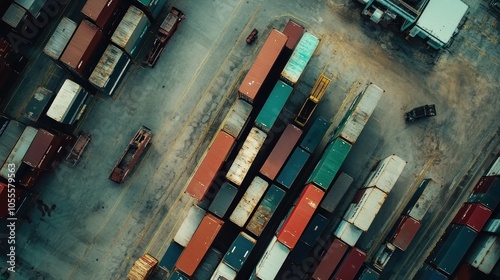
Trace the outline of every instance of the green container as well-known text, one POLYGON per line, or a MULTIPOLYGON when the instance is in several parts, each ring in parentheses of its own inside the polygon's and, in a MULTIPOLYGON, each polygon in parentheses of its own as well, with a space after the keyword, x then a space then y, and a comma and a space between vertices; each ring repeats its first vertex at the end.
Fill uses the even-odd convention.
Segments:
POLYGON ((172 241, 169 246, 167 250, 162 258, 159 263, 159 266, 164 268, 169 271, 172 271, 177 260, 181 254, 184 248, 184 247, 177 243, 173 241, 172 241))
POLYGON ((247 234, 242 231, 236 238, 231 245, 229 249, 223 258, 223 262, 233 269, 238 272, 242 267, 246 260, 250 254, 254 246, 255 246, 256 240, 247 234))
POLYGON ((275 122, 283 108, 291 93, 293 88, 281 81, 278 81, 274 87, 267 100, 257 117, 255 123, 255 125, 266 133, 270 131, 275 122))
POLYGON ((326 120, 319 116, 314 122, 307 132, 300 144, 301 148, 312 154, 319 144, 326 133, 330 125, 330 123, 326 120))
POLYGON ((253 215, 250 221, 246 227, 247 230, 257 236, 261 234, 285 195, 285 191, 281 189, 275 185, 271 185, 258 207, 256 211, 253 215))
POLYGON ((276 181, 285 187, 289 189, 292 185, 295 180, 309 158, 310 154, 305 151, 299 147, 295 148, 295 149, 276 179, 276 181))
POLYGON ((313 183, 318 186, 326 190, 330 186, 338 171, 348 154, 352 145, 340 138, 336 138, 328 145, 323 154, 319 162, 316 166, 308 180, 309 183, 313 183))

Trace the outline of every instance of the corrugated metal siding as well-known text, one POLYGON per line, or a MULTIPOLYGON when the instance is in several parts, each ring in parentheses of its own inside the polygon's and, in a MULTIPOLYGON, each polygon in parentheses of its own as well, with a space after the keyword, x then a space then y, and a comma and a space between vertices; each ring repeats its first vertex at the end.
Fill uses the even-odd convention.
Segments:
POLYGON ((267 136, 265 133, 257 128, 253 127, 250 132, 242 146, 238 154, 226 175, 226 178, 238 186, 240 186, 244 179, 253 162, 264 142, 267 136))
POLYGON ((341 173, 335 181, 332 186, 328 191, 325 197, 321 203, 320 207, 331 213, 333 212, 351 185, 354 179, 345 173, 341 173))
POLYGON ((286 43, 286 47, 289 49, 293 50, 300 39, 304 31, 304 27, 303 27, 297 23, 296 23, 291 20, 289 20, 283 31, 283 34, 287 35, 288 39, 286 43))
POLYGON ((28 150, 23 158, 23 162, 33 168, 40 169, 46 169, 51 161, 52 157, 55 153, 61 140, 59 137, 43 129, 39 129, 33 141, 28 150))
POLYGON ((270 131, 275 122, 292 92, 293 88, 281 81, 278 81, 274 87, 267 100, 263 106, 257 117, 255 121, 255 125, 266 133, 270 131))
POLYGON ((213 274, 217 268, 218 265, 222 259, 223 255, 222 253, 217 250, 213 248, 210 248, 203 260, 198 267, 193 275, 193 279, 210 279, 213 274))
POLYGON ((264 229, 282 200, 285 195, 285 191, 274 185, 271 185, 258 207, 256 211, 253 215, 246 227, 247 230, 257 236, 261 234, 264 229))
POLYGON ((300 147, 309 152, 309 153, 313 153, 321 141, 328 129, 331 124, 326 120, 319 116, 314 122, 307 132, 300 144, 300 147))
POLYGON ((334 274, 333 279, 337 280, 344 279, 354 279, 367 257, 366 253, 357 248, 353 247, 348 253, 339 268, 334 274))
POLYGON ((134 6, 130 6, 122 20, 111 37, 111 41, 124 50, 130 55, 133 56, 138 50, 138 46, 142 41, 146 32, 150 25, 150 23, 146 15, 139 9, 134 6))
POLYGON ((110 80, 110 78, 114 71, 119 71, 122 69, 115 69, 118 63, 124 56, 128 60, 124 52, 117 47, 111 44, 109 44, 91 75, 90 74, 89 80, 92 84, 99 88, 105 88, 110 80))
POLYGON ((405 251, 407 249, 414 237, 417 233, 421 226, 420 222, 412 218, 407 216, 403 216, 400 221, 397 227, 396 231, 392 237, 390 243, 401 250, 401 251, 405 251))
POLYGON ((20 135, 19 139, 13 148, 11 152, 5 161, 0 171, 0 176, 8 180, 8 175, 10 174, 8 166, 11 164, 15 164, 17 171, 21 163, 23 158, 36 135, 38 129, 28 126, 24 130, 22 134, 20 135))
POLYGON ((44 48, 43 52, 50 57, 56 60, 59 59, 74 33, 78 25, 73 21, 67 18, 68 17, 63 17, 48 41, 44 48))
POLYGON ((277 241, 276 237, 273 237, 266 250, 257 264, 256 269, 256 276, 262 279, 275 279, 276 276, 287 257, 290 251, 286 246, 277 241))
POLYGON ((387 194, 380 190, 376 188, 369 188, 367 189, 359 190, 357 196, 361 197, 358 203, 352 203, 349 207, 344 216, 344 218, 347 222, 351 223, 362 230, 367 231, 386 199, 387 198, 387 194))
POLYGON ((320 160, 309 177, 308 182, 312 182, 318 186, 324 189, 328 189, 348 154, 351 148, 351 144, 337 137, 334 141, 329 144, 322 155, 320 160))
POLYGON ((112 20, 112 16, 118 5, 121 0, 87 0, 85 5, 80 12, 90 19, 98 26, 101 28, 105 28, 109 21, 112 20))
POLYGON ((392 155, 384 159, 379 162, 376 168, 373 172, 373 176, 371 178, 368 182, 364 184, 364 187, 376 187, 386 193, 390 192, 398 179, 404 168, 406 164, 406 161, 395 155, 392 155))
POLYGON ((0 163, 3 164, 16 144, 18 140, 24 131, 26 126, 14 120, 9 120, 4 130, 0 136, 0 163))
POLYGON ((246 123, 250 114, 253 106, 243 100, 237 99, 231 108, 223 124, 222 129, 226 132, 232 136, 237 139, 246 123))
POLYGON ((477 232, 481 231, 481 230, 491 215, 492 211, 486 207, 478 203, 464 203, 460 209, 452 222, 458 224, 463 224, 468 226, 473 229, 477 232))
POLYGON ((319 280, 328 280, 333 272, 339 264, 349 247, 347 244, 338 239, 334 239, 327 252, 325 253, 323 258, 315 270, 312 276, 312 279, 319 280))
POLYGON ((86 94, 85 90, 78 84, 68 79, 67 78, 53 101, 47 112, 47 116, 59 122, 65 122, 69 120, 73 119, 74 116, 70 116, 69 113, 72 107, 81 96, 86 94))
POLYGON ((17 29, 19 26, 23 18, 26 16, 27 12, 23 8, 18 5, 14 3, 12 3, 2 17, 2 20, 9 25, 15 29, 17 29))
POLYGON ((306 32, 302 37, 298 43, 290 58, 281 73, 281 78, 291 85, 295 85, 298 81, 308 63, 312 57, 316 49, 319 44, 319 39, 310 33, 306 32))
POLYGON ((309 158, 310 154, 305 151, 299 147, 295 148, 295 149, 276 179, 276 181, 285 187, 290 188, 302 169, 309 158))
POLYGON ((269 184, 261 178, 257 176, 253 180, 243 196, 232 213, 229 219, 238 226, 243 227, 246 222, 252 213, 254 209, 268 187, 269 184))
POLYGON ((188 212, 187 216, 184 219, 181 225, 177 231, 174 237, 174 241, 181 245, 185 247, 186 246, 204 217, 206 213, 206 211, 196 205, 193 205, 188 212))

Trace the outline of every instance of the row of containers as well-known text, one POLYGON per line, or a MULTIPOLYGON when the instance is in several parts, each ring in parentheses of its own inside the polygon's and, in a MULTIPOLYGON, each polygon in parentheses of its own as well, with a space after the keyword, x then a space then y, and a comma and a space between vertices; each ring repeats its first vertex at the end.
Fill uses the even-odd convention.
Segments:
MULTIPOLYGON (((186 193, 202 203, 208 194, 214 196, 207 211, 197 206, 192 207, 160 262, 160 266, 171 272, 171 279, 234 279, 243 267, 264 231, 275 231, 271 240, 261 239, 267 246, 254 266, 250 278, 257 279, 275 279, 279 272, 286 273, 282 267, 288 257, 298 256, 311 249, 326 226, 327 218, 315 212, 319 206, 332 213, 354 179, 342 173, 330 188, 343 162, 374 110, 384 91, 371 83, 356 98, 328 143, 314 169, 308 174, 300 174, 306 165, 313 164, 311 155, 316 149, 326 134, 330 124, 320 117, 315 120, 304 136, 300 128, 292 124, 288 124, 259 170, 260 175, 248 176, 251 168, 257 170, 258 166, 252 166, 276 120, 292 91, 291 81, 297 81, 307 62, 301 64, 297 75, 286 76, 287 66, 297 64, 294 60, 303 60, 304 55, 294 59, 294 53, 304 52, 301 43, 308 44, 312 35, 304 32, 281 75, 281 79, 277 82, 256 118, 254 123, 225 176, 225 181, 217 189, 215 195, 210 193, 218 176, 225 173, 220 170, 225 161, 230 162, 229 155, 248 123, 252 108, 247 102, 255 102, 259 89, 254 87, 262 85, 267 76, 252 69, 272 69, 269 59, 261 61, 260 57, 269 57, 269 52, 262 54, 270 44, 275 45, 279 38, 287 35, 287 28, 295 23, 289 22, 283 33, 273 29, 256 60, 240 87, 240 99, 236 101, 212 142, 187 186, 186 193), (225 254, 210 247, 226 223, 228 215, 230 222, 242 229, 225 254), (300 194, 276 230, 277 223, 269 224, 272 218, 286 199, 287 194, 291 195, 295 188, 300 194), (240 200, 233 203, 234 198, 250 179, 249 185, 240 200), (261 80, 257 83, 247 76, 259 74, 261 80), (303 185, 296 178, 308 178, 303 185), (269 66, 263 67, 264 61, 269 66)), ((338 279, 354 278, 360 270, 366 254, 354 246, 361 233, 367 230, 405 165, 405 161, 394 155, 381 161, 361 189, 346 213, 343 221, 335 232, 339 237, 333 248, 342 243, 345 249, 335 265, 327 259, 331 254, 326 253, 322 266, 331 271, 325 280, 334 273, 338 279)), ((307 52, 309 58, 314 53, 313 49, 307 52)), ((280 51, 275 51, 274 57, 278 57, 280 51)), ((287 40, 283 40, 281 49, 287 40)))
POLYGON ((493 163, 486 171, 476 184, 467 200, 462 206, 427 258, 426 262, 417 274, 415 279, 458 279, 462 280, 471 279, 498 279, 500 275, 500 209, 499 205, 500 199, 500 156, 493 163))
POLYGON ((61 159, 65 151, 64 147, 68 145, 72 138, 71 136, 52 132, 44 129, 38 129, 4 117, 0 117, 0 161, 1 165, 0 172, 0 201, 2 201, 0 208, 0 220, 4 222, 6 218, 14 216, 21 218, 26 205, 29 205, 30 201, 37 197, 37 193, 33 189, 34 184, 38 178, 43 172, 54 168, 54 164, 61 159), (9 189, 13 188, 15 188, 16 209, 12 212, 8 210, 7 198, 11 198, 9 189))
POLYGON ((8 41, 1 37, 0 38, 0 89, 2 89, 0 92, 0 103, 7 98, 7 94, 10 88, 12 88, 28 63, 28 59, 26 57, 15 52, 13 47, 8 41))

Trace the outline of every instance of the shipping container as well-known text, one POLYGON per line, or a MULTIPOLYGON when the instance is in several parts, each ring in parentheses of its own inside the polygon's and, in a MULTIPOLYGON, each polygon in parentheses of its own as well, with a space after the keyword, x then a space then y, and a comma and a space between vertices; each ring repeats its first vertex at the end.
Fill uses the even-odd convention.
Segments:
POLYGON ((329 188, 324 199, 321 201, 320 207, 327 211, 327 212, 332 213, 336 208, 339 203, 353 182, 354 180, 352 177, 342 172, 337 178, 333 184, 331 188, 329 188))
POLYGON ((190 278, 186 276, 186 275, 181 272, 177 270, 174 270, 170 275, 168 279, 169 280, 189 280, 190 278))
POLYGON ((335 273, 333 279, 337 280, 346 279, 354 279, 367 257, 366 253, 357 248, 351 248, 335 273))
POLYGON ((285 221, 281 229, 277 234, 278 241, 279 241, 292 250, 301 236, 324 195, 324 191, 309 183, 304 189, 296 204, 288 217, 285 221))
MULTIPOLYGON (((220 263, 210 279, 213 280, 224 280, 222 279, 232 280, 236 278, 237 272, 232 269, 223 262, 220 262, 220 263)), ((205 280, 203 279, 198 279, 201 280, 205 280)))
POLYGON ((50 166, 56 154, 60 153, 62 148, 61 146, 62 138, 47 131, 43 129, 39 129, 29 148, 28 149, 23 158, 23 162, 33 168, 38 169, 47 170, 50 166))
POLYGON ((468 202, 475 203, 473 202, 478 202, 484 205, 490 209, 495 209, 500 201, 500 177, 482 177, 476 185, 472 193, 468 199, 468 202))
POLYGON ((406 250, 420 228, 422 223, 410 217, 406 216, 402 216, 399 221, 395 229, 394 233, 391 232, 389 242, 404 252, 406 250))
POLYGON ((409 216, 419 221, 423 220, 424 216, 428 211, 430 207, 434 202, 441 190, 441 185, 435 181, 431 179, 425 179, 419 187, 415 193, 419 195, 414 195, 408 204, 408 208, 402 212, 405 213, 409 216))
POLYGON ((7 10, 3 15, 2 17, 2 21, 6 23, 14 29, 18 31, 18 32, 21 31, 21 27, 23 24, 23 19, 27 20, 28 16, 28 12, 16 3, 11 3, 11 4, 7 10))
POLYGON ((455 216, 452 222, 458 224, 462 224, 468 226, 477 232, 480 232, 483 227, 486 223, 491 215, 492 211, 479 203, 466 203, 462 205, 462 206, 455 216))
POLYGON ((489 275, 500 258, 500 241, 497 236, 493 236, 484 234, 481 234, 469 251, 465 261, 482 272, 489 275))
POLYGON ((311 252, 313 248, 313 247, 307 244, 306 244, 299 239, 298 243, 296 245, 293 250, 292 249, 290 253, 289 260, 294 264, 302 264, 311 252))
POLYGON ((288 248, 277 240, 276 236, 273 236, 273 238, 266 249, 264 253, 257 264, 255 270, 255 275, 258 279, 265 280, 271 280, 276 279, 276 276, 287 257, 290 252, 288 248))
POLYGON ((42 170, 35 168, 30 167, 30 166, 23 162, 20 166, 16 167, 17 168, 16 172, 17 184, 26 188, 30 188, 34 186, 36 182, 42 173, 42 170))
POLYGON ((312 279, 319 280, 328 280, 343 258, 345 254, 349 247, 347 244, 338 239, 334 239, 322 258, 319 264, 316 268, 312 276, 312 279))
POLYGON ((14 2, 16 3, 22 7, 26 10, 34 17, 38 17, 41 11, 47 0, 15 0, 14 2))
POLYGON ((305 68, 312 57, 318 45, 320 40, 315 36, 308 32, 306 32, 301 38, 298 43, 286 65, 281 73, 281 79, 287 83, 293 86, 297 83, 305 68))
POLYGON ((103 33, 98 27, 86 20, 82 20, 65 49, 60 57, 60 61, 66 65, 69 69, 82 77, 87 78, 96 62, 99 57, 101 44, 103 41, 103 33))
POLYGON ((238 189, 234 186, 228 182, 224 182, 218 191, 210 206, 208 210, 212 213, 221 218, 224 217, 233 200, 237 193, 238 189))
POLYGON ((38 86, 33 93, 33 94, 24 109, 22 115, 32 121, 37 122, 40 117, 44 112, 49 102, 54 94, 53 92, 43 87, 38 86))
POLYGON ((292 185, 302 169, 305 165, 310 155, 310 154, 305 151, 299 147, 296 147, 284 166, 278 175, 276 181, 286 188, 289 189, 292 185))
POLYGON ((302 133, 302 130, 291 124, 288 124, 278 141, 264 163, 260 170, 261 174, 272 180, 274 180, 279 171, 292 151, 299 139, 302 133))
POLYGON ((87 0, 86 3, 80 12, 84 15, 92 22, 101 29, 105 31, 115 25, 115 26, 120 18, 119 14, 120 14, 119 10, 123 7, 122 6, 121 0, 87 0))
POLYGON ((78 121, 86 108, 86 104, 89 100, 87 99, 89 96, 88 92, 81 86, 73 81, 66 79, 65 81, 56 95, 46 114, 50 118, 60 123, 73 125, 77 121, 78 121))
POLYGON ((193 279, 201 280, 210 279, 213 274, 217 268, 218 264, 222 261, 223 254, 217 250, 213 248, 210 248, 197 269, 195 271, 193 275, 193 279))
POLYGON ((460 266, 455 271, 452 276, 448 277, 448 279, 459 280, 468 280, 483 279, 487 279, 488 276, 477 269, 473 267, 469 264, 465 262, 461 262, 460 266))
POLYGON ((351 144, 340 138, 335 138, 326 148, 322 155, 320 160, 312 172, 307 182, 312 183, 320 187, 325 190, 327 190, 332 182, 345 159, 351 148, 351 144))
POLYGON ((500 235, 500 219, 489 219, 483 229, 484 232, 488 232, 492 234, 499 235, 500 235))
POLYGON ((257 236, 261 236, 260 235, 264 229, 279 205, 281 201, 285 195, 285 191, 274 185, 271 186, 266 193, 246 227, 247 230, 257 236))
POLYGON ((223 124, 222 130, 232 136, 236 139, 238 139, 241 133, 247 122, 249 117, 252 110, 252 106, 243 100, 237 99, 231 108, 224 121, 223 124))
POLYGON ((288 39, 285 45, 288 49, 293 50, 294 50, 302 35, 304 31, 304 27, 295 22, 291 20, 289 20, 283 31, 283 35, 284 33, 288 38, 288 39))
POLYGON ((219 131, 202 159, 188 185, 185 192, 194 198, 198 201, 201 201, 212 184, 220 169, 223 163, 227 158, 235 142, 235 138, 223 131, 219 131))
POLYGON ((329 222, 329 219, 320 214, 316 213, 311 220, 311 221, 307 226, 299 240, 310 246, 314 246, 316 242, 319 238, 327 226, 329 222))
POLYGON ((341 220, 341 221, 334 232, 333 231, 334 236, 335 236, 350 246, 355 246, 355 245, 361 236, 363 232, 363 231, 354 225, 345 221, 346 220, 341 220))
POLYGON ((478 234, 475 231, 464 225, 451 224, 436 245, 428 257, 428 261, 440 270, 448 275, 452 274, 478 234))
POLYGON ((160 14, 162 10, 165 6, 167 1, 165 0, 137 0, 137 2, 142 9, 151 17, 151 20, 156 19, 160 14))
POLYGON ((229 220, 240 227, 243 227, 254 210, 264 193, 267 189, 269 184, 260 177, 256 176, 237 205, 235 209, 232 213, 229 220))
POLYGON ((118 86, 119 83, 125 75, 127 70, 130 65, 131 60, 124 52, 117 47, 111 44, 110 43, 101 57, 89 78, 89 82, 93 85, 100 91, 108 95, 112 95, 118 86))
POLYGON ((384 90, 373 84, 370 84, 355 100, 353 104, 353 109, 350 109, 346 114, 344 118, 336 129, 334 137, 340 137, 352 144, 355 143, 376 107, 381 97, 384 90))
POLYGON ((308 97, 303 104, 295 119, 296 123, 301 126, 305 126, 315 110, 318 104, 321 100, 325 93, 327 88, 332 80, 320 74, 308 97))
POLYGON ((356 279, 361 280, 377 280, 380 278, 380 274, 374 269, 370 267, 365 265, 361 271, 358 278, 356 279))
POLYGON ((256 243, 256 240, 244 232, 240 232, 240 233, 233 242, 226 253, 223 258, 223 262, 236 271, 240 271, 256 243))
POLYGON ((330 123, 326 120, 319 116, 314 122, 305 135, 300 144, 301 148, 312 154, 318 146, 326 133, 330 125, 330 123))
POLYGON ((0 117, 0 164, 3 165, 24 131, 26 127, 25 125, 20 123, 14 120, 10 120, 4 117, 0 117))
POLYGON ((170 272, 172 271, 176 262, 184 249, 184 247, 174 241, 171 241, 169 246, 166 251, 159 263, 159 266, 164 269, 170 272))
POLYGON ((129 272, 127 276, 127 280, 143 280, 148 279, 156 267, 158 263, 158 260, 147 253, 144 255, 136 261, 135 261, 133 266, 129 272))
POLYGON ((376 188, 369 188, 367 189, 358 190, 358 191, 353 201, 348 208, 344 216, 344 220, 354 225, 364 231, 367 231, 385 201, 387 197, 387 194, 380 190, 376 188))
POLYGON ((422 268, 418 271, 414 278, 414 280, 446 280, 449 278, 443 274, 432 267, 425 263, 424 263, 422 268))
POLYGON ((264 43, 252 66, 251 67, 240 85, 238 90, 240 98, 244 99, 250 103, 253 103, 257 96, 262 85, 266 79, 287 41, 287 36, 275 29, 273 29, 264 43))
POLYGON ((111 41, 126 52, 133 58, 139 50, 148 29, 151 24, 144 12, 134 6, 130 6, 127 11, 123 18, 117 27, 111 38, 111 41))
POLYGON ((192 205, 187 215, 183 220, 181 225, 177 231, 173 239, 179 244, 184 247, 188 244, 193 235, 204 217, 206 213, 206 211, 196 205, 192 205))
POLYGON ((58 60, 61 56, 66 47, 67 46, 77 27, 77 24, 73 21, 66 17, 63 17, 48 41, 43 50, 44 53, 55 60, 58 60))
POLYGON ((278 81, 274 87, 262 108, 255 120, 255 126, 267 133, 271 130, 285 104, 292 92, 293 88, 281 81, 278 81))
POLYGON ((253 127, 250 132, 242 146, 229 170, 226 175, 226 178, 237 186, 240 186, 244 179, 253 162, 264 142, 267 136, 263 131, 257 128, 253 127))
POLYGON ((19 138, 17 142, 11 151, 0 170, 0 175, 7 180, 9 179, 9 174, 14 173, 10 171, 9 165, 14 165, 17 171, 22 162, 22 160, 37 133, 38 129, 28 126, 27 126, 22 133, 19 138))
POLYGON ((404 168, 407 162, 395 155, 392 155, 378 162, 376 169, 369 175, 371 179, 364 184, 363 188, 375 187, 389 194, 398 179, 404 168))
POLYGON ((175 265, 175 267, 189 276, 192 276, 194 272, 199 265, 211 245, 221 228, 224 222, 211 214, 207 214, 203 219, 190 241, 181 254, 175 265))
POLYGON ((486 176, 496 176, 500 175, 500 157, 497 157, 497 159, 495 161, 488 170, 485 175, 486 176))

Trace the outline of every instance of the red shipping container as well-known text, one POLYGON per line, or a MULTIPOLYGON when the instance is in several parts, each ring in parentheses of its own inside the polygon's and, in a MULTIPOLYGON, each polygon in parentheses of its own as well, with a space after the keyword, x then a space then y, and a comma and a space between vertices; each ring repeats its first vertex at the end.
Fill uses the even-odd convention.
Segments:
POLYGON ((117 0, 87 0, 86 5, 82 8, 81 13, 83 14, 100 28, 104 30, 108 28, 110 24, 114 21, 119 21, 120 19, 118 15, 117 16, 118 6, 121 1, 117 0))
POLYGON ((264 175, 269 179, 274 180, 277 174, 290 154, 301 135, 302 134, 302 130, 291 124, 288 124, 285 130, 278 141, 260 170, 260 173, 264 175))
POLYGON ((469 264, 465 262, 462 262, 462 263, 449 279, 456 280, 470 280, 483 279, 487 279, 487 276, 483 273, 469 264))
POLYGON ((300 39, 304 31, 304 27, 295 22, 291 20, 289 20, 283 31, 283 34, 287 35, 288 39, 285 46, 289 49, 293 50, 300 39))
POLYGON ((30 146, 26 152, 23 158, 23 162, 33 168, 44 170, 48 169, 53 160, 55 155, 61 151, 61 144, 62 140, 60 136, 57 136, 43 129, 39 129, 37 133, 30 146))
POLYGON ((175 267, 189 276, 192 276, 194 272, 199 265, 221 228, 224 222, 211 214, 207 214, 203 219, 196 230, 191 239, 180 255, 175 265, 175 267))
POLYGON ((453 223, 466 225, 471 228, 477 232, 481 231, 481 230, 487 221, 490 216, 492 212, 491 210, 479 203, 465 203, 460 209, 453 220, 453 223))
POLYGON ((238 91, 241 98, 252 104, 266 78, 281 52, 287 40, 287 36, 275 29, 273 29, 261 49, 250 69, 240 85, 238 91))
POLYGON ((349 247, 346 243, 336 238, 335 238, 331 245, 316 269, 315 270, 312 276, 312 279, 319 280, 328 280, 333 272, 336 268, 342 259, 349 247))
POLYGON ((390 241, 393 245, 403 251, 405 251, 418 231, 421 226, 420 222, 408 216, 403 216, 400 221, 395 232, 390 241))
POLYGON ((333 279, 338 280, 349 280, 354 279, 356 275, 362 266, 367 257, 366 253, 357 248, 353 247, 349 252, 342 263, 337 271, 334 275, 333 279))
POLYGON ((490 176, 486 177, 481 177, 481 178, 475 186, 473 190, 473 193, 476 194, 482 194, 487 193, 489 189, 495 180, 498 179, 497 177, 493 176, 490 176))
POLYGON ((284 223, 281 229, 277 235, 277 240, 292 250, 293 249, 311 218, 324 195, 324 191, 318 188, 312 184, 308 184, 303 191, 292 211, 284 223))
POLYGON ((225 161, 235 142, 235 138, 223 131, 219 131, 219 132, 209 148, 205 156, 198 167, 190 181, 185 192, 199 201, 201 201, 211 185, 224 161, 225 161))

